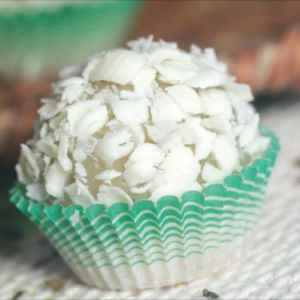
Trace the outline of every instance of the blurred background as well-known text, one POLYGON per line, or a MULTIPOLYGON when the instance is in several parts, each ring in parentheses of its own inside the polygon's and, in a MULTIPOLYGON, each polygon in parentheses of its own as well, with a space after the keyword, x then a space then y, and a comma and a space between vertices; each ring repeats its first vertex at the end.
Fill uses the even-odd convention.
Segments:
POLYGON ((250 84, 256 97, 255 104, 258 109, 262 109, 279 101, 284 101, 287 94, 297 94, 300 89, 298 82, 300 77, 300 1, 161 1, 115 0, 103 1, 67 1, 25 0, 21 1, 3 0, 0 3, 0 246, 29 235, 36 229, 9 203, 8 191, 15 180, 14 166, 17 161, 20 143, 25 142, 32 134, 40 99, 49 95, 51 83, 57 79, 58 71, 63 67, 84 62, 89 55, 116 46, 122 46, 128 40, 152 34, 155 38, 178 42, 180 47, 187 50, 192 42, 202 48, 214 47, 220 59, 228 63, 230 72, 237 77, 237 81, 250 84))

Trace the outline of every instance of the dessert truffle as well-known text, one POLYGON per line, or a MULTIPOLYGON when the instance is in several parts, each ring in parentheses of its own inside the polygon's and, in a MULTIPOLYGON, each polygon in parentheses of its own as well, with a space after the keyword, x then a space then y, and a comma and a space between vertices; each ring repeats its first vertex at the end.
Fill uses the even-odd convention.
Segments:
POLYGON ((227 175, 239 172, 241 168, 248 165, 265 151, 269 144, 269 139, 260 135, 258 131, 259 117, 250 103, 254 98, 248 85, 237 83, 234 77, 227 73, 226 65, 218 60, 213 49, 199 49, 196 45, 191 46, 189 52, 179 49, 176 43, 155 40, 151 37, 129 42, 126 48, 114 49, 97 54, 90 58, 86 64, 75 67, 69 67, 61 72, 61 80, 52 86, 52 94, 49 99, 42 99, 43 104, 39 111, 40 119, 37 124, 34 137, 21 147, 21 155, 16 168, 19 180, 26 186, 27 196, 34 200, 65 205, 78 204, 86 207, 97 202, 109 206, 116 202, 125 202, 130 204, 140 199, 149 199, 156 202, 162 196, 173 195, 179 198, 186 191, 202 191, 205 186, 215 183, 222 183, 227 175))

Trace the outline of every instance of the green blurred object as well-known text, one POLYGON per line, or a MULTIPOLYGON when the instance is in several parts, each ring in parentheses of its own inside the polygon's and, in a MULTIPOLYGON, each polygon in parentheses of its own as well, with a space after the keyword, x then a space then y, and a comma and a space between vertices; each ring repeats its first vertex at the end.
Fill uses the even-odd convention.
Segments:
POLYGON ((78 64, 92 54, 118 45, 126 40, 126 36, 138 12, 144 1, 111 0, 105 1, 79 1, 73 0, 57 4, 44 1, 42 5, 32 3, 28 6, 13 4, 0 7, 0 74, 5 77, 12 78, 18 77, 35 78, 43 75, 56 74, 59 69, 70 64, 78 64))
POLYGON ((37 230, 34 225, 22 214, 18 210, 9 200, 9 194, 8 192, 11 188, 16 178, 13 168, 6 167, 0 165, 0 247, 6 246, 21 239, 29 236, 37 230))

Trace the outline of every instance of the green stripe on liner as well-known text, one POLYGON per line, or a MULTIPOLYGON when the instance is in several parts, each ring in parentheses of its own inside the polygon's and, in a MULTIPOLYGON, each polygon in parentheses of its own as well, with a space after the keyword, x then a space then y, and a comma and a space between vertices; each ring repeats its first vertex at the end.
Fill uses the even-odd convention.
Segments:
POLYGON ((79 266, 87 268, 94 266, 100 268, 127 266, 132 267, 139 264, 151 265, 157 262, 169 262, 175 259, 184 259, 192 255, 200 256, 212 249, 217 249, 222 245, 231 244, 235 239, 243 237, 247 232, 251 231, 258 221, 266 184, 279 149, 278 141, 273 134, 267 131, 267 136, 272 137, 272 143, 262 158, 255 160, 250 167, 243 168, 239 175, 229 175, 224 180, 224 184, 214 184, 207 187, 203 193, 196 191, 189 191, 183 194, 181 201, 173 196, 162 197, 156 204, 149 200, 141 200, 136 202, 130 207, 124 203, 116 203, 107 209, 104 205, 98 204, 92 205, 86 209, 78 205, 72 205, 67 208, 57 205, 48 206, 44 204, 37 203, 27 198, 24 185, 17 182, 11 192, 11 200, 22 212, 34 221, 49 238, 72 268, 79 266), (74 224, 71 219, 75 211, 79 211, 79 221, 74 224))

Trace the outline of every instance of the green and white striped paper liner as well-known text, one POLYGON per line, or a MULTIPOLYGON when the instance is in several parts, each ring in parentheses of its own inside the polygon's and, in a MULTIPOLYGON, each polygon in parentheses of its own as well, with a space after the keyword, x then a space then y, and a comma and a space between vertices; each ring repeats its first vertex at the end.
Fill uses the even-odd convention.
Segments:
POLYGON ((104 289, 140 289, 167 286, 189 281, 215 272, 237 261, 244 253, 251 238, 251 232, 258 221, 266 187, 280 147, 278 139, 273 132, 263 128, 261 133, 272 138, 271 146, 260 159, 255 160, 251 166, 243 168, 240 174, 227 176, 223 184, 213 184, 207 187, 203 193, 196 191, 187 191, 180 200, 173 196, 164 196, 156 204, 149 200, 136 201, 131 208, 126 203, 117 203, 108 208, 100 204, 92 205, 86 209, 78 205, 73 205, 65 208, 60 205, 47 205, 32 201, 26 197, 24 186, 18 182, 11 192, 12 202, 41 229, 71 268, 83 282, 104 289))

